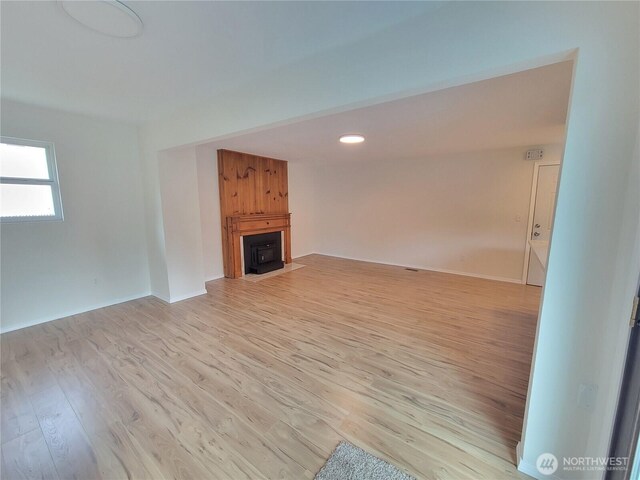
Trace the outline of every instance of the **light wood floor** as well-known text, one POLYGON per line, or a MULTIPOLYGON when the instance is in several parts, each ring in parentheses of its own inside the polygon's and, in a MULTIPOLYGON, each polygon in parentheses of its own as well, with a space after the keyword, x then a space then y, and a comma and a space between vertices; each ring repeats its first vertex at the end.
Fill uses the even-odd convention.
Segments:
POLYGON ((295 260, 307 267, 256 283, 223 279, 208 283, 208 294, 168 306, 152 296, 2 335, 2 478, 67 478, 90 479, 147 478, 240 479, 311 479, 341 439, 347 440, 422 479, 482 479, 525 478, 514 469, 516 443, 520 435, 539 299, 539 288, 424 271, 413 272, 400 268, 313 255, 295 260))

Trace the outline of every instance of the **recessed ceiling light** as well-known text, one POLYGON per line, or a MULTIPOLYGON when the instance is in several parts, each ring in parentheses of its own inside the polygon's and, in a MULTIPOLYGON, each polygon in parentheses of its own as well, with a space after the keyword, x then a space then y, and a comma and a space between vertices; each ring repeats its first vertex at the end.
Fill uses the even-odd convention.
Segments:
POLYGON ((60 0, 57 2, 65 12, 72 18, 84 26, 92 30, 109 36, 121 38, 129 38, 138 36, 142 31, 143 23, 136 13, 120 1, 113 0, 80 1, 60 0))
POLYGON ((339 141, 342 143, 351 144, 355 144, 364 142, 365 139, 364 136, 357 134, 345 134, 340 137, 339 141))

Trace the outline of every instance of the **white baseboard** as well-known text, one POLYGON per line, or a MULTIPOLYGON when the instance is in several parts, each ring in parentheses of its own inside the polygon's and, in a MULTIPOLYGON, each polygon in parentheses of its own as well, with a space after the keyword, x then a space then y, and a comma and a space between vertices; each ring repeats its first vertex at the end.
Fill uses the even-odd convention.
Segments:
POLYGON ((151 295, 149 291, 125 297, 122 297, 90 306, 84 306, 77 309, 61 312, 45 317, 25 322, 5 328, 4 325, 0 325, 0 334, 6 333, 17 330, 52 321, 71 316, 114 305, 146 297, 151 295))
POLYGON ((540 475, 536 468, 530 464, 524 461, 522 453, 522 443, 523 442, 519 441, 516 446, 516 463, 518 471, 526 474, 536 479, 540 475))
POLYGON ((519 459, 517 469, 521 472, 537 480, 566 480, 562 477, 560 477, 555 474, 541 474, 538 470, 535 465, 530 464, 522 459, 519 459))
POLYGON ((522 458, 518 458, 517 470, 537 480, 549 479, 553 480, 558 478, 554 475, 543 475, 539 472, 535 466, 525 462, 522 458))
POLYGON ((158 299, 167 304, 169 304, 170 303, 169 298, 154 292, 150 292, 152 293, 149 295, 153 296, 158 299))
POLYGON ((170 301, 167 303, 174 303, 188 299, 197 296, 203 295, 207 293, 206 289, 203 288, 203 289, 193 292, 176 296, 172 296, 170 297, 170 301))
POLYGON ((294 257, 293 256, 293 260, 306 256, 311 255, 316 253, 318 252, 309 252, 305 253, 299 254, 294 257))
POLYGON ((555 474, 543 474, 538 470, 536 466, 524 460, 523 456, 522 447, 522 443, 521 441, 516 445, 517 467, 518 471, 523 473, 538 480, 565 480, 564 478, 559 476, 555 474))
MULTIPOLYGON (((207 294, 206 289, 202 289, 197 291, 168 298, 168 299, 154 292, 146 292, 120 298, 114 299, 110 301, 92 305, 73 310, 58 313, 45 317, 25 322, 5 328, 4 325, 0 324, 0 334, 9 332, 74 315, 109 306, 141 298, 152 295, 169 304, 181 301, 197 296, 207 294)), ((314 254, 329 256, 346 259, 401 267, 406 268, 415 268, 421 270, 425 270, 473 277, 520 284, 521 280, 474 273, 412 265, 403 265, 366 258, 350 257, 330 253, 316 252, 311 252, 295 257, 298 258, 314 254)), ((204 280, 207 282, 225 277, 221 275, 204 280)))
POLYGON ((414 268, 419 270, 423 270, 465 276, 505 282, 511 283, 522 284, 522 280, 520 278, 516 279, 512 278, 489 275, 482 274, 471 272, 467 272, 445 269, 423 266, 403 264, 399 264, 377 260, 359 257, 349 257, 330 253, 314 252, 315 254, 329 256, 346 259, 386 265, 395 266, 406 268, 414 268))
POLYGON ((216 280, 223 278, 224 278, 224 274, 220 274, 222 275, 217 275, 209 278, 205 278, 205 283, 216 280))

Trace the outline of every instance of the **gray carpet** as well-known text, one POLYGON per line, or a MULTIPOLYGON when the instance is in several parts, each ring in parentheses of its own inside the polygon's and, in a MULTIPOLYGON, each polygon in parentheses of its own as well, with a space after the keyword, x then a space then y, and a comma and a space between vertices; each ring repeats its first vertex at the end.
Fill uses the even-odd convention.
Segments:
POLYGON ((325 464, 315 477, 315 480, 415 480, 414 478, 406 474, 390 464, 347 442, 341 442, 336 448, 325 464))

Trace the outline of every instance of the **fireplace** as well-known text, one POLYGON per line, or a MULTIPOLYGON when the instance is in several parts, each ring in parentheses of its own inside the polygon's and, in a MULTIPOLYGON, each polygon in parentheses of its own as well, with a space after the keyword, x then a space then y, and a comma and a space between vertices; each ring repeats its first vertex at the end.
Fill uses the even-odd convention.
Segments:
POLYGON ((244 260, 244 274, 253 273, 262 274, 285 267, 282 258, 282 247, 281 234, 279 231, 268 233, 243 236, 244 260))
MULTIPOLYGON (((274 243, 280 241, 283 251, 279 255, 276 247, 274 258, 282 260, 287 264, 292 263, 291 252, 291 213, 275 213, 273 214, 255 214, 230 216, 226 218, 226 223, 223 232, 223 251, 225 274, 226 278, 239 278, 246 272, 242 265, 243 252, 250 265, 251 255, 251 250, 247 251, 243 249, 245 242, 242 240, 268 233, 275 233, 282 237, 272 238, 274 243)), ((262 256, 256 258, 262 261, 262 256)), ((265 255, 264 261, 268 260, 265 255)), ((260 270, 265 271, 263 266, 260 270)))

